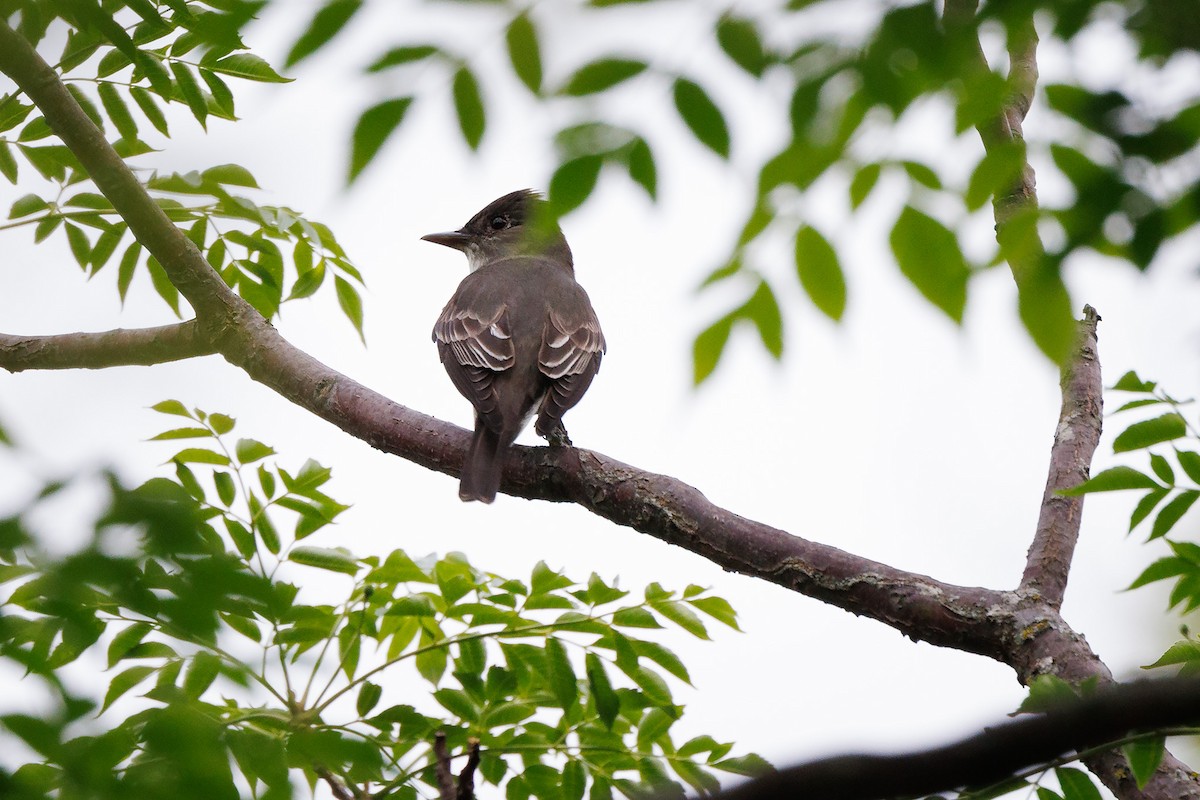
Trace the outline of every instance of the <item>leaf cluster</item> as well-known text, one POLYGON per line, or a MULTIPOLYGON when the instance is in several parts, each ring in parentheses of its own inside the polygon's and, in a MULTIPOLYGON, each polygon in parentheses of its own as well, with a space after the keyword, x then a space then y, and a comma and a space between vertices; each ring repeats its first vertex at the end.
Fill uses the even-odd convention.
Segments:
MULTIPOLYGON (((263 59, 246 50, 239 31, 264 4, 260 2, 168 3, 162 8, 150 3, 96 3, 92 0, 20 3, 19 31, 36 44, 56 17, 70 25, 56 68, 75 100, 127 160, 151 151, 147 130, 169 138, 168 106, 184 105, 202 126, 211 117, 236 120, 235 99, 228 78, 265 82, 285 82, 263 59)), ((183 229, 227 283, 269 320, 277 316, 281 303, 313 295, 331 277, 342 310, 362 336, 361 275, 329 229, 289 208, 261 205, 234 190, 259 188, 251 173, 234 163, 180 174, 149 174, 145 184, 169 218, 183 229)), ((107 198, 99 194, 71 151, 59 141, 37 110, 19 91, 0 96, 0 173, 15 185, 26 163, 48 187, 22 196, 11 205, 5 229, 30 226, 38 243, 60 231, 77 263, 90 278, 110 263, 117 263, 116 287, 123 301, 138 270, 145 271, 157 293, 178 317, 181 313, 179 294, 156 259, 145 254, 107 198)))
POLYGON ((131 490, 108 475, 107 504, 86 547, 63 557, 45 551, 31 521, 67 487, 53 483, 23 512, 0 521, 0 583, 9 587, 0 618, 0 656, 40 679, 55 697, 52 714, 0 713, 0 739, 20 740, 37 757, 0 778, 5 797, 236 797, 242 785, 263 799, 292 797, 294 776, 374 797, 417 798, 437 789, 435 735, 442 731, 454 759, 480 743, 479 779, 519 798, 644 797, 657 792, 716 792, 720 772, 751 776, 768 768, 756 755, 733 755, 733 745, 703 734, 679 742, 673 730, 683 713, 672 685, 690 680, 686 665, 661 640, 670 628, 707 639, 709 620, 737 629, 736 614, 726 601, 695 585, 676 592, 651 584, 639 597, 595 575, 580 583, 539 562, 525 579, 511 579, 478 569, 459 553, 415 559, 399 549, 383 557, 358 557, 345 547, 301 543, 337 522, 347 507, 327 494, 330 470, 310 460, 293 472, 274 464, 274 449, 249 437, 233 438, 236 420, 168 400, 154 409, 182 423, 152 437, 172 447, 173 478, 159 477, 131 490), (107 672, 103 698, 76 691, 63 677, 66 665, 96 663, 107 672), (334 581, 309 581, 315 570, 334 581))

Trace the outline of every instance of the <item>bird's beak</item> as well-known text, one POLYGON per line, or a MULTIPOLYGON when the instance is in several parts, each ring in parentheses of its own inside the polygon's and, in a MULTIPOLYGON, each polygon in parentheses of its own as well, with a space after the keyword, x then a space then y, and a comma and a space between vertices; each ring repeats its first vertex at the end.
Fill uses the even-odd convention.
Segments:
POLYGON ((452 231, 427 234, 421 237, 423 240, 446 246, 463 252, 472 237, 460 231, 452 231))

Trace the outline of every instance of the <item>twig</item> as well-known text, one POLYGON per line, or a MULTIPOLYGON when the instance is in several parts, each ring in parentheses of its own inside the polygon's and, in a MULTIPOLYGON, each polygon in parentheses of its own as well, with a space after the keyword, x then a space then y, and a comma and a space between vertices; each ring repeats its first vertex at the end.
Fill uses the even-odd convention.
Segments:
POLYGON ((330 771, 323 767, 317 767, 315 772, 329 787, 336 800, 362 800, 353 792, 336 776, 330 771))
POLYGON ((95 369, 125 365, 151 365, 217 353, 216 347, 195 320, 153 328, 133 329, 119 329, 95 333, 87 332, 42 336, 24 336, 0 333, 0 368, 14 373, 29 369, 95 369))
POLYGON ((1088 478, 1092 458, 1099 441, 1102 425, 1103 392, 1100 363, 1097 353, 1097 327, 1100 317, 1092 307, 1086 305, 1084 318, 1079 324, 1079 343, 1076 356, 1062 372, 1062 405, 1051 454, 1049 470, 1036 533, 1028 552, 1027 563, 1020 585, 1022 593, 1038 593, 1042 600, 1056 609, 1061 608, 1082 518, 1083 496, 1062 496, 1058 492, 1078 485, 1088 478))

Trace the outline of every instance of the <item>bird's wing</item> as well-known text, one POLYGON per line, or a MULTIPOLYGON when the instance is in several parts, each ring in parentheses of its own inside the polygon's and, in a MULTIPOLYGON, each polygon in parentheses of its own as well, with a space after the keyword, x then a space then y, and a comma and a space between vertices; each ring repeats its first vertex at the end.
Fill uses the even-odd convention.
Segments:
MULTIPOLYGON (((558 419, 581 399, 598 370, 606 345, 598 320, 589 305, 586 316, 580 319, 566 319, 551 309, 546 321, 539 353, 539 370, 551 380, 551 387, 543 404, 540 416, 558 419)), ((539 419, 539 431, 544 426, 539 419)))
POLYGON ((467 308, 458 307, 455 297, 445 308, 434 325, 433 338, 437 342, 441 360, 455 386, 470 402, 491 427, 499 429, 498 407, 493 385, 495 375, 512 367, 515 362, 515 350, 512 340, 506 304, 483 313, 467 308))

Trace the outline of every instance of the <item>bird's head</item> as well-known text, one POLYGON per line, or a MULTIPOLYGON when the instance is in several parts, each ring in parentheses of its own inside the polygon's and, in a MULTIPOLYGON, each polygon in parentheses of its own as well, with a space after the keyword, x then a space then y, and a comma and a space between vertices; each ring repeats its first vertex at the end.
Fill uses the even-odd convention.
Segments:
POLYGON ((494 261, 520 255, 544 256, 565 264, 569 271, 573 269, 572 254, 560 229, 547 212, 546 203, 537 192, 527 189, 513 192, 497 199, 476 214, 460 230, 424 235, 422 239, 462 251, 467 257, 472 272, 494 261))

